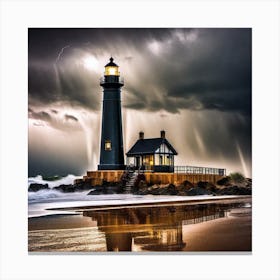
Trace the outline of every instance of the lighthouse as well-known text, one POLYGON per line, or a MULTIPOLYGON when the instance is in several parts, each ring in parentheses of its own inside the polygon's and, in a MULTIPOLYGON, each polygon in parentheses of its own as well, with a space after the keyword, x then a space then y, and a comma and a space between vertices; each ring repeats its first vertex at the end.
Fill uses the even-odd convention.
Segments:
POLYGON ((100 85, 103 89, 103 99, 102 122, 102 127, 100 149, 100 161, 98 166, 98 170, 121 170, 125 168, 124 161, 123 140, 122 123, 121 100, 121 88, 124 84, 122 79, 120 77, 119 66, 115 63, 113 58, 111 57, 109 63, 105 65, 104 77, 101 78, 100 85))

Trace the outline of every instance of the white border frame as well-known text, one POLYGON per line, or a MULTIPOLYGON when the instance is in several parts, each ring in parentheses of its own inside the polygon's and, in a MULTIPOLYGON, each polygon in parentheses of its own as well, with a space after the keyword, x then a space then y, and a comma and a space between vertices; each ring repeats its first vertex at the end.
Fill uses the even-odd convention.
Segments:
POLYGON ((122 2, 98 1, 12 1, 1 1, 1 82, 1 169, 0 218, 1 226, 0 247, 1 251, 0 266, 0 279, 7 279, 156 279, 280 279, 279 262, 279 169, 279 38, 279 1, 240 1, 126 1, 122 2), (143 255, 139 256, 121 255, 117 256, 99 255, 46 255, 36 256, 27 254, 27 197, 26 192, 27 162, 27 27, 253 27, 253 255, 143 255))

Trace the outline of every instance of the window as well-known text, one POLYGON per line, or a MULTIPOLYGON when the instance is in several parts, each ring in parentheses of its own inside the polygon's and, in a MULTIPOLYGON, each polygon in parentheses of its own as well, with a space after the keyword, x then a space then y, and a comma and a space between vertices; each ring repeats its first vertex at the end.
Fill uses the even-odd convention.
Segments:
POLYGON ((105 143, 105 149, 106 151, 110 151, 112 149, 111 146, 111 141, 110 140, 106 140, 105 143))
POLYGON ((143 157, 143 165, 147 165, 150 166, 154 165, 153 155, 146 155, 144 156, 143 157))
POLYGON ((165 161, 166 165, 170 165, 170 158, 168 154, 166 157, 166 163, 165 161))

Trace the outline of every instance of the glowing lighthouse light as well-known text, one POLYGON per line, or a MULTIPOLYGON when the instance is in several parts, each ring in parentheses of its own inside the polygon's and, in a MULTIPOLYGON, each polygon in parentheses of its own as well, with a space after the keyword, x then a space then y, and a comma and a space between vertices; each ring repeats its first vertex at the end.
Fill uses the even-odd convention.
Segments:
POLYGON ((105 67, 105 71, 104 75, 107 76, 118 76, 120 75, 119 70, 119 69, 118 65, 113 62, 113 58, 111 56, 110 61, 105 67))

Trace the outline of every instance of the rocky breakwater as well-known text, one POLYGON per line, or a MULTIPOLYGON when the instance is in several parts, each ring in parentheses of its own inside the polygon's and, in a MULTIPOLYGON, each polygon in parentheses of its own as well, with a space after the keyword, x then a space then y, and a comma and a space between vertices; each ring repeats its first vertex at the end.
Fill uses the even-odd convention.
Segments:
POLYGON ((208 195, 252 195, 252 179, 246 178, 240 173, 233 173, 228 176, 223 177, 222 179, 218 181, 214 184, 210 182, 202 181, 198 182, 197 184, 193 184, 189 181, 185 181, 178 185, 169 184, 165 185, 156 184, 152 185, 148 185, 145 180, 141 180, 135 188, 134 187, 133 193, 141 195, 145 195, 149 194, 154 195, 174 195, 185 196, 208 195))
POLYGON ((31 183, 28 189, 29 192, 37 192, 37 191, 49 189, 49 185, 47 184, 31 183))
POLYGON ((80 183, 68 184, 62 184, 58 186, 51 188, 50 188, 48 184, 31 183, 28 189, 29 192, 35 192, 43 190, 50 190, 50 189, 59 191, 65 193, 71 193, 79 191, 84 191, 91 190, 93 187, 90 183, 89 181, 84 181, 80 183))
MULTIPOLYGON (((161 184, 147 184, 144 174, 140 174, 136 181, 134 186, 131 190, 133 194, 142 195, 172 195, 185 196, 208 195, 252 195, 252 179, 248 178, 244 178, 240 173, 233 173, 228 176, 222 178, 214 184, 209 182, 201 181, 195 184, 188 181, 185 181, 178 185, 170 184, 163 185, 161 184)), ((92 186, 90 180, 86 180, 82 181, 79 181, 73 184, 64 184, 51 188, 64 193, 89 191, 88 195, 113 194, 120 194, 125 192, 125 182, 110 183, 105 181, 99 185, 92 186)), ((34 183, 29 186, 28 192, 34 192, 50 189, 48 184, 36 184, 34 183)))
POLYGON ((44 190, 54 190, 59 191, 65 193, 72 193, 77 192, 90 191, 89 194, 94 195, 102 194, 106 194, 123 193, 124 189, 124 185, 120 182, 116 183, 111 183, 104 181, 101 185, 97 185, 93 186, 92 185, 90 180, 84 180, 82 181, 76 182, 72 184, 62 184, 58 186, 50 188, 48 184, 31 183, 28 189, 29 192, 36 192, 44 190))

